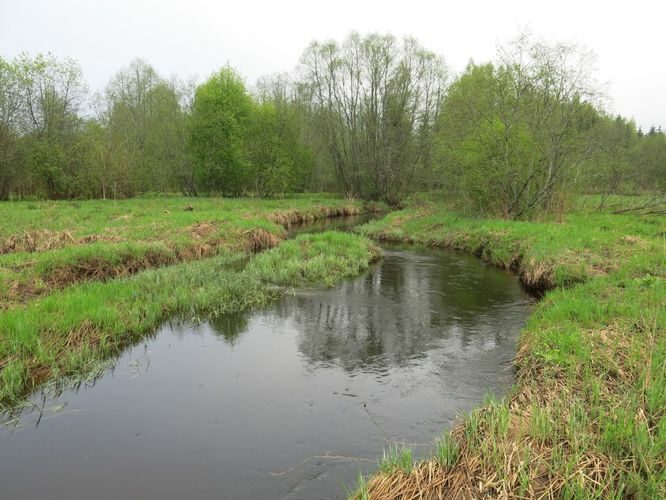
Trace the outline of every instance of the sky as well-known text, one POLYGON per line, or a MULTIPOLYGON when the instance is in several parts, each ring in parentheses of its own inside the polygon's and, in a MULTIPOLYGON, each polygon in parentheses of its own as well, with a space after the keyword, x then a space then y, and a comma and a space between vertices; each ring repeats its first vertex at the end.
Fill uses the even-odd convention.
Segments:
POLYGON ((602 83, 609 98, 609 111, 634 118, 639 126, 666 125, 666 1, 563 0, 441 1, 401 0, 368 1, 358 0, 315 1, 277 0, 273 1, 237 0, 233 2, 205 0, 0 0, 0 57, 11 58, 22 52, 34 55, 40 52, 71 57, 79 62, 92 91, 101 90, 116 72, 138 56, 145 59, 165 77, 197 78, 200 82, 227 62, 240 72, 250 85, 263 75, 294 70, 306 46, 313 40, 344 39, 350 31, 391 33, 399 37, 413 35, 427 48, 443 56, 454 73, 462 71, 470 59, 481 63, 494 58, 498 44, 505 43, 527 28, 536 36, 552 41, 573 42, 594 51, 597 56, 597 80, 602 83))

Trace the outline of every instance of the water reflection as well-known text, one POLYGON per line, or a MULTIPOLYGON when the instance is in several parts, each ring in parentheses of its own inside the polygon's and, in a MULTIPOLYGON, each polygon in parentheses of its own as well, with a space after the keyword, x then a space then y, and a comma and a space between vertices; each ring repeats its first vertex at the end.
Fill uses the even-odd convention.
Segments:
POLYGON ((410 252, 387 250, 383 261, 359 279, 343 284, 333 291, 312 290, 299 293, 280 302, 274 310, 283 319, 291 318, 298 333, 298 349, 313 363, 335 361, 347 370, 352 371, 371 365, 403 364, 432 348, 445 349, 450 352, 493 349, 510 335, 514 336, 523 318, 516 309, 525 309, 525 298, 516 286, 506 286, 512 277, 480 263, 474 258, 441 252, 424 250, 410 252))
POLYGON ((289 230, 289 235, 293 237, 303 233, 316 233, 330 230, 343 231, 350 231, 355 227, 377 218, 381 218, 383 214, 379 212, 369 212, 364 214, 324 218, 298 225, 292 225, 289 230))
POLYGON ((210 320, 209 323, 211 330, 217 334, 220 338, 232 346, 238 342, 242 334, 246 333, 248 330, 248 321, 249 313, 245 312, 238 313, 226 314, 210 320))

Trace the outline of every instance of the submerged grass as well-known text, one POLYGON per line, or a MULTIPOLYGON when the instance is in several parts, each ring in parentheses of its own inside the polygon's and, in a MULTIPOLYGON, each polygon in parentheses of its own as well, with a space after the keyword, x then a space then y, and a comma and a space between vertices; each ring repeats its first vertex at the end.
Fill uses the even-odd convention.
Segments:
POLYGON ((666 226, 663 216, 595 212, 571 214, 563 223, 493 221, 464 218, 431 203, 397 212, 360 228, 362 234, 381 240, 408 241, 458 249, 475 254, 499 266, 515 270, 526 285, 547 292, 521 334, 516 360, 517 380, 513 393, 502 401, 490 400, 463 419, 453 431, 438 442, 434 459, 413 464, 412 470, 381 470, 362 484, 356 497, 378 498, 666 498, 666 226))
POLYGON ((286 242, 284 228, 267 219, 286 211, 302 220, 356 213, 364 209, 361 204, 326 198, 310 200, 303 198, 278 201, 193 200, 161 198, 152 200, 135 200, 119 203, 107 202, 55 203, 33 209, 31 204, 0 204, 9 224, 1 229, 29 231, 31 224, 52 223, 51 232, 70 226, 65 246, 34 247, 31 252, 6 252, 0 258, 0 301, 6 310, 0 312, 0 407, 8 408, 21 402, 28 392, 44 381, 90 372, 100 363, 151 331, 167 318, 177 316, 196 320, 263 304, 279 295, 282 287, 322 284, 331 285, 342 278, 356 275, 378 256, 378 251, 367 239, 353 235, 333 232, 300 236, 286 242), (101 230, 99 225, 117 220, 117 212, 135 213, 142 223, 118 227, 112 232, 124 239, 77 244, 81 232, 101 230), (175 221, 170 220, 171 211, 188 203, 199 204, 192 210, 178 212, 175 221), (152 217, 140 215, 150 206, 152 217), (172 207, 157 212, 157 206, 172 207), (270 251, 253 255, 264 248, 270 251))

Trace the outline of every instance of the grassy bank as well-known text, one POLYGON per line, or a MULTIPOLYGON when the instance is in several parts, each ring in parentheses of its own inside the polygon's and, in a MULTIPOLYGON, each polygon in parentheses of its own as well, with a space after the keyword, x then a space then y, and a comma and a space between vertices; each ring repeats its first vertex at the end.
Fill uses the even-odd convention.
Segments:
POLYGON ((301 236, 284 242, 284 226, 321 217, 359 213, 365 208, 360 204, 331 199, 298 199, 289 201, 152 199, 121 202, 85 202, 76 207, 61 202, 33 210, 30 204, 2 204, 0 210, 9 214, 14 234, 3 233, 5 243, 36 234, 69 234, 57 244, 12 249, 0 257, 4 312, 0 312, 0 406, 10 407, 18 403, 33 387, 46 380, 89 372, 100 360, 109 358, 172 316, 196 319, 244 309, 271 301, 285 287, 318 283, 330 285, 342 278, 355 275, 378 256, 378 251, 366 238, 335 232, 301 236), (129 214, 136 223, 115 225, 120 213, 129 214), (31 293, 16 294, 27 283, 31 284, 31 293), (98 236, 111 233, 115 236, 109 242, 98 236), (276 247, 256 255, 257 250, 276 247), (172 209, 157 209, 165 204, 172 209), (181 210, 195 204, 192 210, 181 210))
POLYGON ((0 228, 0 308, 7 308, 83 281, 101 281, 130 275, 140 271, 213 256, 225 251, 252 252, 275 246, 285 235, 284 229, 291 225, 337 215, 352 215, 378 207, 324 197, 306 198, 302 197, 279 200, 233 200, 214 198, 191 199, 163 197, 120 201, 48 202, 38 203, 26 202, 0 203, 3 224, 0 228))
POLYGON ((405 459, 409 452, 397 451, 388 454, 377 474, 360 484, 357 496, 375 498, 553 498, 666 498, 666 226, 663 216, 600 213, 572 214, 562 223, 477 220, 456 215, 435 204, 425 204, 395 213, 361 228, 362 234, 379 240, 406 241, 459 249, 516 272, 527 286, 548 291, 523 330, 516 359, 517 379, 513 392, 502 401, 490 401, 472 412, 438 442, 436 457, 417 463, 405 459))

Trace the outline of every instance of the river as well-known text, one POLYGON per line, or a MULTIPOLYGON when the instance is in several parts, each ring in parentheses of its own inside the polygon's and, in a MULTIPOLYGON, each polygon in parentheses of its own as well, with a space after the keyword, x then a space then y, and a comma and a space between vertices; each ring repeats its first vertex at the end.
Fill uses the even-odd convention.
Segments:
MULTIPOLYGON (((515 277, 473 257, 454 252, 413 247, 387 246, 382 259, 357 278, 330 288, 297 289, 263 309, 225 316, 205 324, 167 323, 142 343, 124 352, 94 384, 47 397, 37 392, 31 399, 41 409, 24 413, 19 424, 0 427, 0 499, 265 499, 272 498, 309 499, 340 498, 360 474, 372 472, 383 449, 400 442, 413 447, 415 455, 425 455, 433 449, 433 440, 459 416, 481 402, 487 393, 503 395, 512 385, 512 363, 518 336, 533 303, 515 277)), ((360 219, 321 222, 302 231, 353 226, 360 219)))

